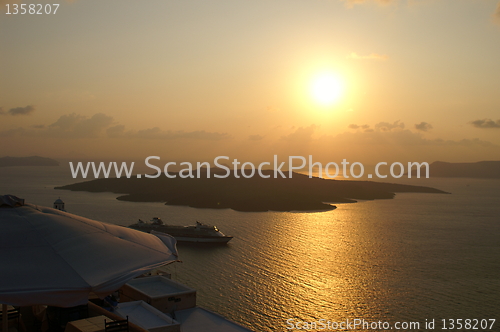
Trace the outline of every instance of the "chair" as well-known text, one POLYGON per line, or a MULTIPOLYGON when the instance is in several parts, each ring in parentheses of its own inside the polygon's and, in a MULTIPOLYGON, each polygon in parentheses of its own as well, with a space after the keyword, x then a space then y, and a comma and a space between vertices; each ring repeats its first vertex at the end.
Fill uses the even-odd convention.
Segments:
POLYGON ((108 332, 129 331, 128 316, 127 316, 125 320, 120 320, 108 322, 105 319, 105 332, 108 332))
MULTIPOLYGON (((20 331, 21 322, 20 319, 20 309, 18 308, 12 308, 14 309, 9 309, 7 312, 7 319, 9 323, 9 327, 10 325, 11 327, 10 322, 13 321, 17 320, 17 331, 20 331)), ((3 324, 1 324, 3 321, 3 315, 0 311, 0 326, 3 324)))

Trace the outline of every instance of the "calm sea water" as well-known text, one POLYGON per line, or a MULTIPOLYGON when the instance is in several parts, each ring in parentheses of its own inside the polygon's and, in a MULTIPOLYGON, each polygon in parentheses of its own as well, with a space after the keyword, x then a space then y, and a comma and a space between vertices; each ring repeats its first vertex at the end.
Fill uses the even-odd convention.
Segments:
POLYGON ((500 180, 448 179, 406 180, 400 182, 434 187, 453 193, 449 195, 429 194, 398 194, 394 200, 365 201, 353 204, 339 204, 335 211, 312 213, 244 213, 227 210, 198 209, 167 206, 160 203, 137 203, 116 201, 117 194, 73 192, 54 190, 54 186, 77 182, 69 176, 67 166, 56 167, 34 167, 0 168, 0 194, 14 194, 33 204, 49 206, 60 196, 65 202, 67 211, 90 218, 117 224, 130 225, 140 218, 144 220, 157 216, 169 223, 183 225, 193 224, 196 220, 216 225, 225 233, 236 237, 226 246, 203 246, 177 245, 183 263, 168 266, 173 278, 197 290, 199 304, 257 331, 288 331, 286 320, 311 322, 322 319, 339 322, 356 319, 394 323, 398 321, 420 321, 423 332, 425 320, 437 319, 437 330, 441 330, 440 319, 498 319, 492 330, 500 331, 500 180))

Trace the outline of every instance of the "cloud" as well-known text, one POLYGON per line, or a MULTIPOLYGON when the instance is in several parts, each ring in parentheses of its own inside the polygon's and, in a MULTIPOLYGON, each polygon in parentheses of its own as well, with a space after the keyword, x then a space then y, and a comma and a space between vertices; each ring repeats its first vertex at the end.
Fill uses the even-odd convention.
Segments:
POLYGON ((199 131, 186 132, 181 130, 180 131, 162 130, 157 127, 151 128, 137 131, 135 134, 131 135, 136 138, 151 139, 173 140, 176 139, 187 139, 210 140, 219 140, 224 139, 229 137, 228 133, 207 132, 203 130, 199 131))
POLYGON ((495 11, 492 16, 493 16, 494 21, 498 24, 500 24, 500 2, 499 2, 496 7, 495 11))
POLYGON ((0 133, 1 137, 10 137, 18 135, 37 137, 71 139, 94 138, 106 136, 110 138, 120 138, 162 140, 187 139, 214 141, 231 138, 227 133, 209 132, 202 130, 188 132, 181 130, 177 131, 167 130, 163 130, 157 127, 145 129, 137 131, 130 130, 126 130, 124 125, 116 124, 112 126, 115 122, 112 117, 102 113, 97 113, 90 117, 73 113, 60 116, 55 122, 47 126, 42 124, 31 126, 30 129, 19 128, 14 130, 5 130, 0 133))
POLYGON ((498 147, 498 145, 488 141, 484 141, 477 138, 473 138, 475 139, 463 139, 459 141, 450 141, 452 140, 443 141, 444 144, 449 145, 470 146, 479 146, 477 145, 484 147, 498 147))
MULTIPOLYGON (((498 145, 488 141, 484 141, 477 138, 457 140, 431 139, 426 139, 423 133, 433 128, 431 124, 424 122, 414 125, 418 132, 405 128, 404 123, 399 120, 392 123, 386 122, 378 122, 372 130, 369 125, 364 125, 350 124, 348 128, 355 129, 362 129, 364 130, 349 131, 333 136, 323 137, 319 138, 324 141, 330 140, 335 143, 347 146, 351 145, 353 146, 362 145, 393 146, 448 146, 471 147, 478 146, 490 148, 491 147, 498 148, 498 145)), ((488 123, 491 127, 492 123, 500 129, 500 120, 494 122, 491 120, 476 120, 475 122, 488 123)))
POLYGON ((117 125, 107 129, 106 132, 108 137, 113 138, 120 138, 158 140, 192 139, 199 140, 210 140, 210 141, 226 139, 231 137, 227 133, 207 132, 203 130, 199 131, 186 132, 181 130, 177 131, 167 130, 163 130, 158 127, 149 128, 137 131, 132 130, 126 131, 124 125, 117 125))
POLYGON ((431 140, 424 138, 423 134, 404 129, 405 130, 389 131, 378 131, 370 130, 362 132, 346 132, 331 138, 338 144, 353 145, 375 145, 408 146, 464 146, 471 147, 475 146, 490 147, 497 147, 499 146, 488 141, 484 141, 477 138, 473 139, 463 139, 459 141, 436 139, 431 140))
POLYGON ((500 128, 500 119, 495 122, 494 120, 488 119, 483 119, 481 120, 476 120, 469 123, 474 127, 484 129, 496 128, 500 128))
POLYGON ((102 144, 105 144, 104 138, 140 139, 147 140, 185 140, 216 141, 232 138, 227 133, 209 132, 202 130, 193 131, 173 130, 163 130, 157 127, 140 130, 127 130, 124 125, 117 124, 112 117, 102 113, 97 113, 90 117, 74 113, 61 115, 56 121, 47 126, 42 124, 21 128, 0 131, 0 137, 17 137, 21 136, 26 137, 67 139, 94 139, 98 138, 102 144))
POLYGON ((111 127, 107 128, 106 132, 108 137, 112 138, 123 137, 125 133, 125 126, 123 125, 118 125, 111 127))
POLYGON ((361 60, 387 60, 389 57, 386 55, 382 55, 374 53, 372 53, 368 55, 358 55, 357 53, 353 52, 351 54, 347 56, 348 59, 361 60))
POLYGON ((404 123, 400 122, 400 120, 398 120, 391 124, 392 123, 385 122, 381 122, 375 125, 375 129, 379 131, 390 131, 394 129, 404 129, 405 127, 404 123))
POLYGON ((113 118, 102 113, 98 113, 89 118, 75 113, 61 116, 57 121, 48 126, 48 127, 44 134, 50 137, 71 138, 92 138, 99 137, 102 132, 113 123, 113 118))
POLYGON ((415 127, 417 130, 426 132, 433 128, 433 126, 429 123, 426 122, 422 122, 418 124, 415 124, 415 127))
POLYGON ((13 116, 22 115, 28 115, 34 112, 35 111, 35 107, 31 105, 29 105, 25 107, 20 107, 12 108, 7 112, 4 111, 2 107, 0 107, 0 115, 8 114, 13 116))
POLYGON ((353 129, 358 129, 360 128, 366 131, 370 129, 369 128, 370 126, 366 124, 364 125, 350 124, 348 127, 348 128, 353 129))
POLYGON ((390 2, 395 2, 398 0, 343 0, 348 8, 352 8, 354 5, 369 2, 375 2, 381 5, 386 5, 392 3, 390 2))
POLYGON ((43 125, 43 124, 31 126, 30 129, 19 128, 15 130, 7 130, 0 133, 2 136, 14 136, 19 135, 36 137, 69 139, 82 138, 92 138, 99 137, 105 128, 112 124, 114 118, 101 113, 96 114, 89 118, 75 113, 63 115, 55 122, 47 126, 43 125))
POLYGON ((260 135, 250 135, 248 138, 248 140, 254 141, 258 141, 263 139, 264 137, 260 135))
POLYGON ((4 130, 5 131, 0 131, 0 137, 10 137, 19 135, 23 135, 25 133, 25 129, 20 127, 19 128, 4 130))
POLYGON ((302 142, 308 142, 312 140, 312 136, 314 132, 318 127, 318 126, 313 124, 308 127, 300 127, 294 132, 286 136, 284 136, 280 139, 282 140, 290 142, 295 142, 299 143, 302 142))
POLYGON ((80 122, 85 120, 88 117, 80 115, 73 113, 71 114, 63 115, 55 122, 49 125, 49 127, 54 128, 59 128, 64 130, 64 129, 73 127, 80 122))

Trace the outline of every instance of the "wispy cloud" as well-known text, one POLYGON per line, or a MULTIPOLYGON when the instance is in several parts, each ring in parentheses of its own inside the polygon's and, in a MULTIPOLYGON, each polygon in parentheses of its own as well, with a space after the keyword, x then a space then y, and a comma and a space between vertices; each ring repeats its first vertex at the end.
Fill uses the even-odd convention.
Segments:
POLYGON ((34 112, 35 110, 35 106, 29 105, 25 107, 20 107, 12 108, 7 112, 4 111, 3 107, 0 107, 0 115, 10 115, 14 116, 21 115, 28 115, 34 112))
POLYGON ((17 128, 0 131, 0 137, 11 137, 25 134, 25 129, 21 127, 17 128))
POLYGON ((180 130, 181 131, 162 130, 157 127, 147 129, 138 131, 135 136, 138 138, 153 139, 171 140, 178 139, 184 139, 207 140, 219 140, 224 139, 230 136, 226 133, 211 132, 201 131, 197 131, 187 132, 180 130))
POLYGON ((61 116, 57 121, 49 125, 47 129, 43 131, 43 134, 50 137, 79 138, 91 138, 100 136, 104 129, 110 126, 113 122, 113 118, 102 113, 98 113, 89 118, 75 113, 61 116))
POLYGON ((364 125, 350 124, 348 127, 348 128, 358 130, 356 129, 361 129, 365 131, 365 132, 372 131, 374 130, 369 128, 370 126, 366 124, 364 125))
POLYGON ((397 2, 397 0, 343 0, 348 8, 352 8, 354 5, 359 4, 370 2, 379 3, 377 4, 383 5, 387 5, 394 2, 397 2))
POLYGON ((418 124, 415 124, 415 129, 426 132, 432 129, 433 127, 430 123, 424 122, 422 122, 418 124))
POLYGON ((477 128, 486 129, 496 128, 500 128, 500 119, 496 121, 489 119, 483 119, 481 120, 477 120, 470 122, 471 125, 477 128))
POLYGON ((404 129, 405 127, 404 123, 399 120, 393 123, 383 122, 381 122, 375 125, 375 128, 376 130, 385 132, 386 131, 390 131, 394 129, 404 129))
MULTIPOLYGON (((369 125, 365 124, 365 125, 351 124, 347 127, 350 129, 361 129, 365 132, 375 132, 373 131, 382 132, 389 132, 395 130, 402 130, 405 128, 405 124, 399 120, 392 123, 386 122, 380 122, 375 125, 373 130, 369 125)), ((421 122, 421 123, 413 125, 417 131, 421 131, 426 132, 432 129, 434 127, 429 123, 425 122, 421 122)))
POLYGON ((36 137, 51 138, 77 139, 100 138, 104 137, 113 138, 147 139, 150 140, 168 140, 181 139, 204 140, 211 141, 231 138, 227 133, 209 132, 202 130, 188 132, 181 130, 176 131, 170 130, 163 130, 157 127, 140 130, 136 131, 132 130, 126 130, 124 125, 116 124, 113 117, 101 113, 97 113, 90 117, 72 113, 63 115, 53 123, 47 126, 42 124, 33 126, 27 129, 21 127, 16 129, 6 130, 0 132, 0 137, 10 137, 19 135, 36 137))
POLYGON ((248 138, 249 140, 254 141, 259 141, 263 139, 264 137, 260 135, 250 135, 248 138))
POLYGON ((312 140, 313 139, 312 137, 315 131, 318 127, 318 126, 313 124, 308 127, 301 127, 297 128, 294 132, 286 136, 282 136, 281 140, 291 142, 297 142, 295 143, 304 142, 308 142, 312 140))
POLYGON ((498 24, 500 24, 500 1, 497 5, 497 6, 494 13, 493 12, 493 17, 494 21, 498 24))
POLYGON ((131 130, 127 131, 125 130, 125 126, 121 125, 117 125, 107 129, 106 132, 108 137, 113 138, 145 139, 152 140, 170 140, 183 139, 206 140, 212 141, 226 139, 231 137, 227 133, 207 132, 203 130, 199 131, 186 132, 181 130, 177 131, 167 130, 163 130, 158 127, 149 128, 136 131, 131 130))
POLYGON ((348 59, 361 60, 376 60, 383 61, 388 59, 389 57, 386 55, 381 55, 376 53, 372 53, 368 55, 359 55, 355 52, 352 52, 351 54, 347 56, 348 59))
POLYGON ((117 126, 110 127, 106 129, 106 133, 108 137, 112 138, 116 138, 123 137, 125 134, 125 126, 123 125, 115 125, 117 126))
POLYGON ((402 129, 400 130, 392 130, 384 131, 380 130, 359 132, 346 132, 338 135, 333 138, 338 144, 369 145, 387 145, 387 144, 403 146, 466 146, 473 147, 471 146, 493 147, 498 148, 498 145, 490 142, 481 140, 477 138, 471 139, 464 139, 456 141, 453 140, 435 139, 430 140, 425 138, 422 133, 417 132, 413 132, 407 129, 402 129))

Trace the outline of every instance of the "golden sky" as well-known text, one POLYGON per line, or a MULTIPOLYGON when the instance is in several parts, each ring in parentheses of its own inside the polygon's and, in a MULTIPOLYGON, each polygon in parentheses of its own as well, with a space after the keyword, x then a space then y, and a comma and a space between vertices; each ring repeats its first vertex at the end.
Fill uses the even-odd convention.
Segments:
MULTIPOLYGON (((220 155, 251 161, 270 160, 272 155, 313 155, 315 159, 325 161, 349 160, 370 163, 382 161, 470 161, 500 160, 500 5, 498 0, 427 0, 391 1, 293 0, 251 1, 229 0, 137 1, 123 0, 62 2, 55 15, 7 14, 14 11, 13 1, 0 1, 0 156, 24 156, 33 155, 69 159, 91 158, 142 159, 150 155, 162 156, 162 160, 210 160, 220 155)), ((44 5, 48 2, 28 1, 23 3, 44 5)))

